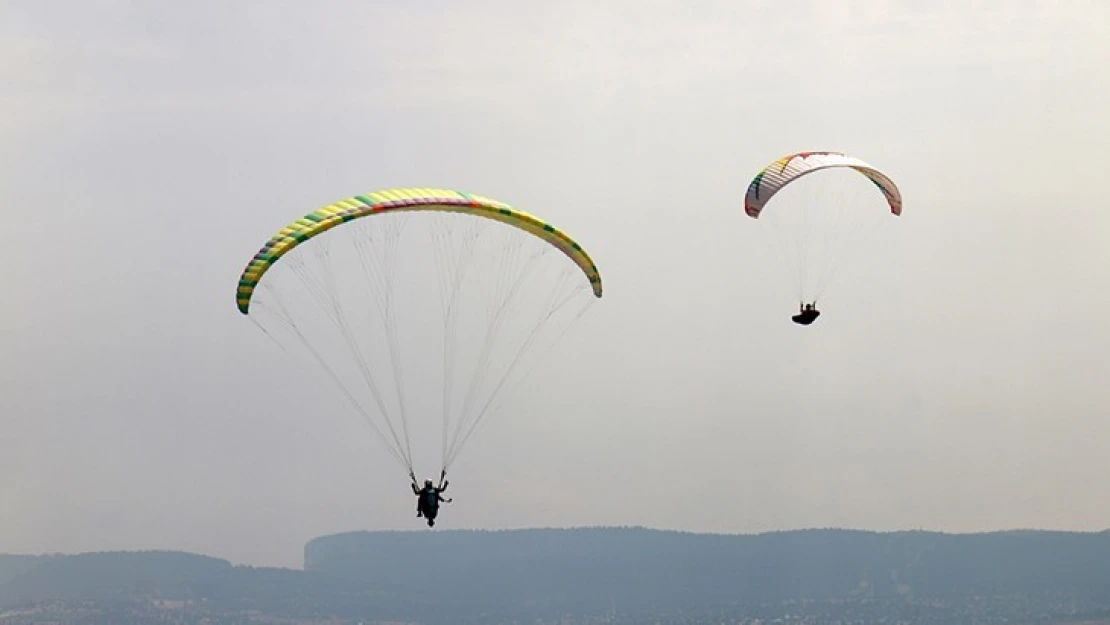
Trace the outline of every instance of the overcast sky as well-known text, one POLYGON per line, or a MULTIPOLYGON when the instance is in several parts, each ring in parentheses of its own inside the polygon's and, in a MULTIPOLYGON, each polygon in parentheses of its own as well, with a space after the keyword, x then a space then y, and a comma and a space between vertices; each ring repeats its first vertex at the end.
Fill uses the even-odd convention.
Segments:
POLYGON ((468 445, 457 464, 441 528, 631 525, 724 533, 821 526, 972 531, 1020 527, 1100 529, 1110 526, 1109 330, 1101 318, 1110 302, 1110 210, 1104 185, 1110 164, 1110 5, 1102 0, 950 0, 516 2, 218 1, 163 2, 2 0, 0 4, 0 233, 0 552, 29 553, 119 549, 184 549, 253 564, 300 566, 303 542, 321 534, 362 529, 419 529, 404 477, 365 425, 309 384, 234 306, 234 285, 247 259, 282 224, 336 199, 388 187, 432 186, 485 194, 547 218, 583 243, 600 268, 607 292, 512 403, 468 445), (819 322, 805 329, 788 322, 796 300, 742 207, 746 183, 768 161, 801 150, 842 150, 881 167, 901 185, 906 212, 869 244, 843 253, 846 277, 828 290, 819 322))

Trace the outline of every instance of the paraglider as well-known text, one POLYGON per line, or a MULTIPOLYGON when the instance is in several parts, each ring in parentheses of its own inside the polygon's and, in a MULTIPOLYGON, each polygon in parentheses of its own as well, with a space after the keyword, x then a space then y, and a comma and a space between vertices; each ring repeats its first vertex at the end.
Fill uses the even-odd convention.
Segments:
POLYGON ((450 503, 453 500, 443 498, 442 494, 447 488, 450 482, 444 481, 438 487, 434 486, 432 480, 425 480, 423 489, 418 488, 417 484, 414 478, 411 485, 414 494, 417 498, 417 517, 424 517, 427 521, 428 527, 434 527, 440 502, 450 503))
POLYGON ((250 260, 237 282, 236 305, 282 350, 301 357, 332 382, 338 395, 369 423, 389 453, 407 473, 419 498, 418 512, 434 526, 450 466, 485 418, 501 409, 547 349, 552 349, 602 294, 601 275, 587 252, 565 233, 537 217, 490 198, 444 189, 407 188, 386 190, 348 198, 309 213, 280 229, 250 260), (441 488, 421 494, 416 487, 413 440, 430 439, 434 413, 439 413, 441 488), (428 392, 439 382, 441 392, 428 392))
POLYGON ((773 198, 779 196, 770 212, 778 219, 773 229, 784 252, 783 265, 793 265, 798 283, 799 312, 790 318, 798 325, 811 325, 820 314, 815 305, 829 283, 839 259, 837 249, 849 235, 860 234, 860 222, 882 215, 875 205, 883 199, 891 215, 898 216, 902 213, 902 196, 897 186, 887 175, 864 161, 837 152, 813 151, 792 154, 779 159, 762 169, 748 185, 744 203, 746 215, 758 220, 773 198))
POLYGON ((795 323, 802 325, 810 325, 820 316, 820 312, 816 308, 816 303, 810 303, 808 304, 801 304, 800 307, 799 314, 793 316, 792 319, 795 323))

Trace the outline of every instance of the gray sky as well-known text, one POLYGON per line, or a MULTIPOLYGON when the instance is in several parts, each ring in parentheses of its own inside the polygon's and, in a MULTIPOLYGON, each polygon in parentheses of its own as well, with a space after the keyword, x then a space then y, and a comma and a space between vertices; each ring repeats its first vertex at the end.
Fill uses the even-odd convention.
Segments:
POLYGON ((436 186, 489 195, 550 219, 586 246, 601 269, 607 293, 517 397, 461 454, 442 526, 477 528, 622 524, 729 533, 818 526, 966 531, 1019 527, 1100 529, 1110 525, 1107 426, 1110 332, 1095 316, 1110 303, 1110 219, 1104 181, 1109 167, 1110 5, 1101 0, 761 2, 354 2, 7 2, 0 3, 0 184, 5 210, 0 281, 0 553, 173 547, 250 563, 300 566, 303 542, 319 534, 359 529, 418 528, 405 481, 365 425, 310 385, 234 307, 233 288, 244 263, 278 227, 314 208, 349 195, 397 186, 436 186), (796 303, 742 208, 745 186, 759 168, 790 151, 843 150, 884 168, 903 189, 906 213, 866 247, 843 254, 846 274, 823 298, 824 317, 806 330, 786 320, 796 303))

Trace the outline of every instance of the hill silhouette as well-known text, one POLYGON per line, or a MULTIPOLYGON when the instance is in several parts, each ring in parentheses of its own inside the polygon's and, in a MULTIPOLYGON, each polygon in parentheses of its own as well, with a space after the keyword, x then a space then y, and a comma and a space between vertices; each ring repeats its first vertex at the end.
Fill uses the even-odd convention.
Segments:
POLYGON ((151 602, 166 601, 193 606, 194 611, 217 613, 255 611, 297 617, 307 617, 321 614, 390 616, 397 612, 412 613, 414 608, 404 602, 376 594, 365 584, 289 569, 234 566, 226 560, 181 552, 146 551, 88 553, 42 559, 30 566, 16 556, 0 556, 0 571, 20 563, 25 570, 0 583, 0 610, 47 604, 90 604, 127 609, 132 612, 151 602))
MULTIPOLYGON (((827 618, 885 618, 893 613, 916 622, 1014 622, 1034 616, 1040 622, 1059 622, 1079 618, 1110 618, 1110 533, 1024 531, 958 535, 916 531, 887 533, 841 530, 810 530, 748 535, 708 535, 634 528, 587 528, 485 531, 354 532, 317 538, 305 545, 305 570, 236 566, 222 559, 177 552, 120 552, 41 556, 0 556, 0 612, 36 606, 78 606, 93 611, 87 622, 148 622, 162 618, 167 605, 217 624, 224 615, 254 613, 301 619, 387 619, 433 623, 496 622, 606 613, 667 614, 735 613, 769 618, 784 611, 823 611, 827 618)), ((5 624, 49 620, 37 613, 32 617, 6 617, 5 624)), ((66 622, 86 622, 69 615, 66 622)))
POLYGON ((633 528, 558 530, 414 532, 358 532, 318 538, 305 545, 305 569, 358 580, 399 591, 425 589, 446 600, 462 602, 564 605, 598 609, 616 602, 663 610, 694 606, 753 604, 807 599, 936 597, 1044 592, 1072 592, 1097 597, 1110 596, 1110 532, 1090 533, 1024 531, 958 535, 918 531, 887 533, 839 530, 808 530, 749 535, 707 535, 633 528))
POLYGON ((0 555, 0 585, 4 584, 21 575, 35 568, 51 557, 49 556, 17 555, 0 555))

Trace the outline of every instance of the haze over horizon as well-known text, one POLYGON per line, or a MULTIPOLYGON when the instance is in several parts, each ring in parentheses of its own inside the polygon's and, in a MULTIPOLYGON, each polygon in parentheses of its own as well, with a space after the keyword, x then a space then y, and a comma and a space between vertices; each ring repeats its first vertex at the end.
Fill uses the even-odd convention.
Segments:
POLYGON ((305 378, 234 306, 233 290, 245 262, 275 230, 311 210, 351 195, 395 187, 437 187, 484 194, 544 217, 581 241, 599 267, 607 291, 502 412, 494 417, 459 457, 438 529, 621 525, 731 534, 814 527, 972 531, 1018 528, 1099 530, 1110 526, 1106 409, 1110 332, 1096 315, 1110 304, 1110 214, 1102 181, 1110 160, 1110 85, 1100 80, 1110 54, 1110 5, 1092 0, 1010 3, 884 0, 804 1, 787 10, 773 2, 561 2, 540 7, 502 0, 408 4, 351 2, 48 3, 18 0, 0 3, 0 184, 7 208, 0 287, 7 295, 0 320, 0 554, 176 548, 250 564, 299 567, 303 544, 318 535, 366 529, 421 529, 405 477, 360 420, 305 378), (797 303, 742 206, 750 177, 772 160, 800 150, 841 150, 888 171, 905 196, 905 213, 864 248, 843 253, 844 273, 822 299, 823 318, 807 329, 788 323, 797 303))

